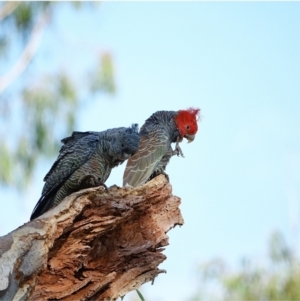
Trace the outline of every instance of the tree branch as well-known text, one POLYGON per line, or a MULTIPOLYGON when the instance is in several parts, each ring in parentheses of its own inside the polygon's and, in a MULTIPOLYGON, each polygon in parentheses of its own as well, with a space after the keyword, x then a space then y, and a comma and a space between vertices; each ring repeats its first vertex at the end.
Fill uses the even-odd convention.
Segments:
POLYGON ((39 17, 37 22, 32 30, 29 40, 22 53, 16 62, 13 66, 7 73, 0 77, 0 94, 15 80, 22 74, 29 64, 32 58, 36 52, 40 43, 43 31, 49 19, 49 14, 44 12, 39 17))
POLYGON ((19 4, 19 1, 9 1, 5 3, 4 3, 2 7, 0 9, 0 21, 9 15, 16 9, 19 4))
POLYGON ((157 267, 166 257, 162 252, 164 247, 168 245, 168 237, 165 233, 175 226, 184 224, 179 208, 180 199, 172 194, 172 188, 163 174, 144 185, 136 188, 112 186, 107 192, 101 187, 83 190, 68 197, 58 206, 49 211, 37 219, 26 224, 5 236, 0 238, 0 300, 29 300, 33 301, 54 300, 114 300, 132 290, 136 289, 146 282, 153 280, 160 273, 165 272, 157 267))

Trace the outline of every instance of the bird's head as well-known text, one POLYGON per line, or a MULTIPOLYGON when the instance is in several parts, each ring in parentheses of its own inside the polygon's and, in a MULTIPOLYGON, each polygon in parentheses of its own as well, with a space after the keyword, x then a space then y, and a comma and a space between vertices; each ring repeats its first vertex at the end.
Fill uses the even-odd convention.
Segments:
POLYGON ((138 129, 138 124, 133 124, 132 126, 127 128, 123 128, 120 134, 119 133, 116 139, 116 145, 118 145, 118 147, 114 149, 115 155, 114 153, 115 159, 120 163, 118 164, 122 163, 135 153, 137 150, 139 145, 140 137, 138 132, 139 128, 138 129))
POLYGON ((137 151, 139 145, 140 137, 138 132, 139 128, 138 129, 138 124, 133 124, 131 127, 127 128, 124 136, 122 142, 122 152, 124 156, 127 159, 137 151))
POLYGON ((186 138, 188 141, 188 143, 193 141, 198 130, 198 127, 197 122, 199 118, 200 109, 198 108, 190 108, 186 110, 179 110, 176 116, 175 117, 175 123, 178 130, 180 134, 180 136, 186 138))

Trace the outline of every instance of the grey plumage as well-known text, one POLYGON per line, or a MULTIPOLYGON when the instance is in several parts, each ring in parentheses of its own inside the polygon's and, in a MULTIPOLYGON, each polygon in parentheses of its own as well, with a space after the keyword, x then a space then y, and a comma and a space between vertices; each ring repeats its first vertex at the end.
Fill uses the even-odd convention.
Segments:
POLYGON ((85 188, 104 185, 109 176, 112 169, 122 163, 135 153, 138 147, 139 143, 138 125, 135 124, 127 128, 123 127, 111 129, 101 132, 73 132, 72 136, 62 139, 63 144, 60 150, 58 158, 44 178, 45 184, 43 188, 41 197, 35 207, 31 216, 31 220, 39 216, 48 210, 60 203, 62 199, 74 192, 85 188))
POLYGON ((176 142, 176 139, 179 134, 179 130, 176 130, 176 125, 174 119, 176 112, 172 111, 159 111, 149 117, 141 128, 140 131, 140 143, 138 153, 134 156, 127 163, 123 179, 123 187, 127 184, 131 186, 136 187, 146 182, 150 178, 152 178, 157 175, 163 173, 173 153, 171 146, 171 142, 176 142))
POLYGON ((164 174, 168 177, 165 172, 166 167, 170 159, 173 155, 184 156, 178 144, 185 138, 190 142, 194 140, 198 128, 197 123, 198 114, 201 109, 193 109, 191 108, 187 110, 173 111, 160 111, 156 112, 150 116, 140 130, 140 143, 137 151, 127 162, 123 178, 123 186, 129 185, 135 187, 143 184, 149 180, 160 174, 164 174), (171 144, 176 142, 175 150, 172 149, 171 144))

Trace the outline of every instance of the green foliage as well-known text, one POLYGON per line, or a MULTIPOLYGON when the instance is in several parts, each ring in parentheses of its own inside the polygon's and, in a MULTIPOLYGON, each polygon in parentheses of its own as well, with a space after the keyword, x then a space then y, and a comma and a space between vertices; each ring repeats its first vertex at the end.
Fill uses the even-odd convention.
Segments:
POLYGON ((137 288, 136 291, 138 295, 141 300, 141 301, 145 301, 144 297, 143 296, 139 290, 137 288))
POLYGON ((111 60, 111 55, 108 53, 104 53, 104 54, 100 56, 100 58, 97 70, 93 73, 91 75, 91 89, 94 93, 97 92, 102 91, 106 92, 113 93, 115 92, 114 73, 112 59, 111 60))
MULTIPOLYGON (((88 99, 97 92, 113 93, 115 89, 112 58, 108 52, 103 55, 95 56, 94 70, 88 70, 80 77, 89 79, 89 83, 76 84, 67 70, 56 70, 50 74, 45 71, 41 73, 35 69, 35 65, 25 61, 25 71, 0 94, 0 132, 2 136, 0 147, 1 160, 0 165, 0 184, 23 189, 30 181, 39 159, 52 157, 56 155, 60 146, 60 140, 70 134, 75 129, 78 109, 85 105, 82 99, 88 99)), ((26 49, 28 42, 37 33, 34 29, 40 17, 44 18, 48 30, 52 30, 52 24, 55 19, 54 17, 62 5, 70 5, 75 8, 74 13, 79 13, 84 9, 93 8, 98 4, 82 2, 70 2, 66 3, 46 1, 42 2, 1 2, 0 7, 0 16, 4 16, 0 21, 0 74, 0 81, 9 71, 14 62, 20 58, 20 54, 26 49)), ((57 40, 57 47, 61 47, 61 41, 57 40)), ((60 30, 56 26, 55 31, 60 30)), ((48 50, 47 56, 51 55, 48 50)))
POLYGON ((13 163, 12 158, 7 145, 4 143, 2 144, 0 144, 0 155, 1 153, 0 168, 1 172, 0 173, 0 181, 6 183, 12 183, 12 179, 13 179, 12 175, 13 163))
POLYGON ((257 261, 243 260, 240 268, 236 271, 230 271, 223 260, 216 259, 200 266, 199 273, 199 291, 192 300, 246 300, 300 300, 300 262, 292 250, 285 241, 281 233, 277 232, 272 235, 269 244, 269 255, 267 259, 257 261))
POLYGON ((23 30, 28 28, 32 25, 33 11, 30 6, 29 3, 23 2, 22 1, 19 6, 15 13, 13 15, 15 23, 17 28, 23 30))
POLYGON ((278 232, 275 232, 271 237, 269 244, 269 255, 272 262, 276 263, 287 262, 287 263, 293 260, 293 255, 284 238, 282 234, 278 232))
POLYGON ((57 148, 57 141, 54 140, 56 128, 53 117, 55 117, 55 122, 63 121, 63 124, 61 124, 60 131, 62 135, 69 133, 74 127, 74 112, 78 104, 75 87, 67 76, 64 74, 46 78, 36 88, 24 89, 23 93, 24 109, 27 130, 26 133, 30 133, 28 137, 31 145, 38 153, 42 153, 46 155, 53 155, 57 148))
POLYGON ((2 38, 0 35, 0 56, 3 56, 3 58, 6 54, 6 50, 8 46, 8 43, 7 38, 2 36, 2 38))
MULTIPOLYGON (((47 12, 51 13, 51 10, 56 6, 47 1, 43 1, 27 2, 23 1, 21 2, 10 3, 11 6, 13 6, 13 9, 1 22, 4 29, 1 34, 6 37, 10 37, 8 30, 11 34, 16 34, 25 39, 32 29, 38 16, 42 13, 47 11, 47 12)), ((3 2, 1 8, 5 8, 10 2, 3 2)), ((24 39, 23 42, 27 42, 24 39)), ((16 43, 13 40, 12 43, 16 43)))

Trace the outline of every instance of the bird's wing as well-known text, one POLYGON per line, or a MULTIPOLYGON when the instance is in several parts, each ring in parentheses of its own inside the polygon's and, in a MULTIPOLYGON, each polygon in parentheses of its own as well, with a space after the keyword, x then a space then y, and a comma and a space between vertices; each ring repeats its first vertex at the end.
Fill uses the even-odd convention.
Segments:
POLYGON ((76 138, 72 139, 69 137, 62 140, 65 144, 61 148, 59 155, 57 159, 53 165, 50 170, 46 175, 44 179, 45 183, 42 193, 42 195, 35 207, 31 216, 31 220, 36 216, 38 216, 42 209, 47 205, 47 201, 53 196, 59 188, 68 178, 74 172, 91 157, 95 150, 99 139, 99 135, 92 133, 87 132, 80 135, 75 131, 76 138))
POLYGON ((128 159, 126 167, 123 178, 123 186, 129 185, 135 187, 143 184, 147 181, 162 158, 167 152, 169 143, 169 139, 166 133, 162 131, 157 131, 149 133, 148 135, 141 135, 140 141, 138 149, 136 153, 128 159))

